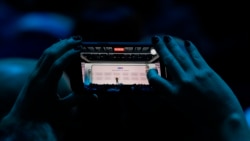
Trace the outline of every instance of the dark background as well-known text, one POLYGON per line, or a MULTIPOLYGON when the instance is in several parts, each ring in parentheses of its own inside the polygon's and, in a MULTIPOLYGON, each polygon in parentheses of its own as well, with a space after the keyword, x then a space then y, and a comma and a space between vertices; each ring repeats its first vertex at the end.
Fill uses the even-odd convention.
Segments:
POLYGON ((221 75, 236 93, 244 108, 250 106, 249 75, 249 52, 248 54, 249 43, 248 12, 247 4, 244 0, 222 2, 205 0, 205 1, 161 0, 138 1, 126 0, 121 0, 115 1, 107 0, 79 1, 75 0, 67 1, 58 1, 52 2, 48 0, 26 0, 22 1, 14 0, 0 0, 0 58, 17 57, 33 58, 37 59, 41 54, 44 49, 60 39, 75 35, 82 35, 85 41, 140 41, 142 37, 158 34, 168 34, 193 41, 212 68, 221 75), (26 15, 32 14, 31 17, 26 15), (38 26, 31 27, 35 24, 38 26))

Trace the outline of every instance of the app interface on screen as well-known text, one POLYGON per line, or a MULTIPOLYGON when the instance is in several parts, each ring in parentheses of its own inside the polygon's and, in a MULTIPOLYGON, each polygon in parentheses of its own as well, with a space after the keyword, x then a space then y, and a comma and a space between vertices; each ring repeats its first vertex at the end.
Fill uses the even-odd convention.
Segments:
POLYGON ((88 85, 89 84, 117 84, 132 85, 134 84, 145 85, 149 84, 146 76, 148 68, 155 68, 159 71, 158 72, 160 76, 160 63, 142 64, 116 64, 110 63, 106 64, 92 63, 83 63, 82 61, 82 73, 84 84, 88 85))

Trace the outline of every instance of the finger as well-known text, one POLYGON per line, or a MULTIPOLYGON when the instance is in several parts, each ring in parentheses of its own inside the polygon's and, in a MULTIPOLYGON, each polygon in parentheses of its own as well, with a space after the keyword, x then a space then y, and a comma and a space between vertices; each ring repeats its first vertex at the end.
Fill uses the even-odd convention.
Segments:
POLYGON ((184 71, 176 59, 169 50, 166 46, 164 42, 164 41, 160 40, 162 39, 157 36, 153 36, 155 37, 152 37, 152 42, 156 50, 163 62, 166 66, 167 70, 168 68, 169 73, 173 79, 179 79, 183 77, 184 75, 184 71))
POLYGON ((155 90, 159 90, 165 92, 165 91, 169 93, 170 94, 172 94, 174 91, 172 84, 167 80, 158 75, 158 74, 156 69, 149 69, 149 71, 147 73, 147 78, 149 82, 150 86, 151 84, 152 86, 155 90))
POLYGON ((76 97, 74 93, 71 93, 66 96, 61 98, 61 97, 58 98, 60 103, 64 106, 65 106, 69 107, 67 106, 72 107, 76 105, 76 97))
POLYGON ((193 64, 190 58, 189 59, 189 55, 185 52, 184 51, 177 42, 174 38, 168 35, 163 37, 165 43, 167 47, 176 59, 180 65, 181 65, 184 70, 192 69, 193 65, 193 64))
POLYGON ((52 87, 57 87, 57 85, 65 69, 72 60, 74 60, 75 57, 78 57, 79 53, 79 51, 77 50, 72 49, 70 50, 65 53, 55 61, 54 62, 50 68, 50 69, 47 73, 47 82, 51 84, 49 85, 52 87))
POLYGON ((192 60, 192 61, 197 68, 207 67, 208 65, 207 63, 199 52, 197 48, 195 46, 191 41, 187 41, 186 39, 185 44, 185 46, 187 51, 190 56, 190 57, 192 60))
POLYGON ((75 46, 81 42, 82 38, 79 36, 75 36, 68 39, 61 40, 45 50, 42 55, 38 62, 37 67, 41 72, 47 72, 47 71, 57 58, 63 54, 70 49, 75 47, 75 46))

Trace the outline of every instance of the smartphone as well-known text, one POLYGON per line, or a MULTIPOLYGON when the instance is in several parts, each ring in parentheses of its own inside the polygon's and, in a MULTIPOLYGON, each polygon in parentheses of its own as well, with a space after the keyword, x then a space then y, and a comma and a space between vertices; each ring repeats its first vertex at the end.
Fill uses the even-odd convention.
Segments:
POLYGON ((80 80, 83 87, 85 88, 91 85, 99 86, 130 85, 139 85, 148 86, 149 84, 147 77, 147 71, 152 68, 157 69, 159 75, 166 79, 167 73, 165 66, 161 62, 157 53, 151 43, 139 42, 82 42, 80 51, 78 64, 80 72, 80 80))

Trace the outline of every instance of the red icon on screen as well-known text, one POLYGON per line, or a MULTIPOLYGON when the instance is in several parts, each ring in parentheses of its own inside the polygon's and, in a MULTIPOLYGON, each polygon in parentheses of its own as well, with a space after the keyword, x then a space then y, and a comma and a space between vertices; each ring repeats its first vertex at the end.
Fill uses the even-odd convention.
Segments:
POLYGON ((114 52, 124 52, 126 50, 122 47, 115 47, 114 50, 114 52))

